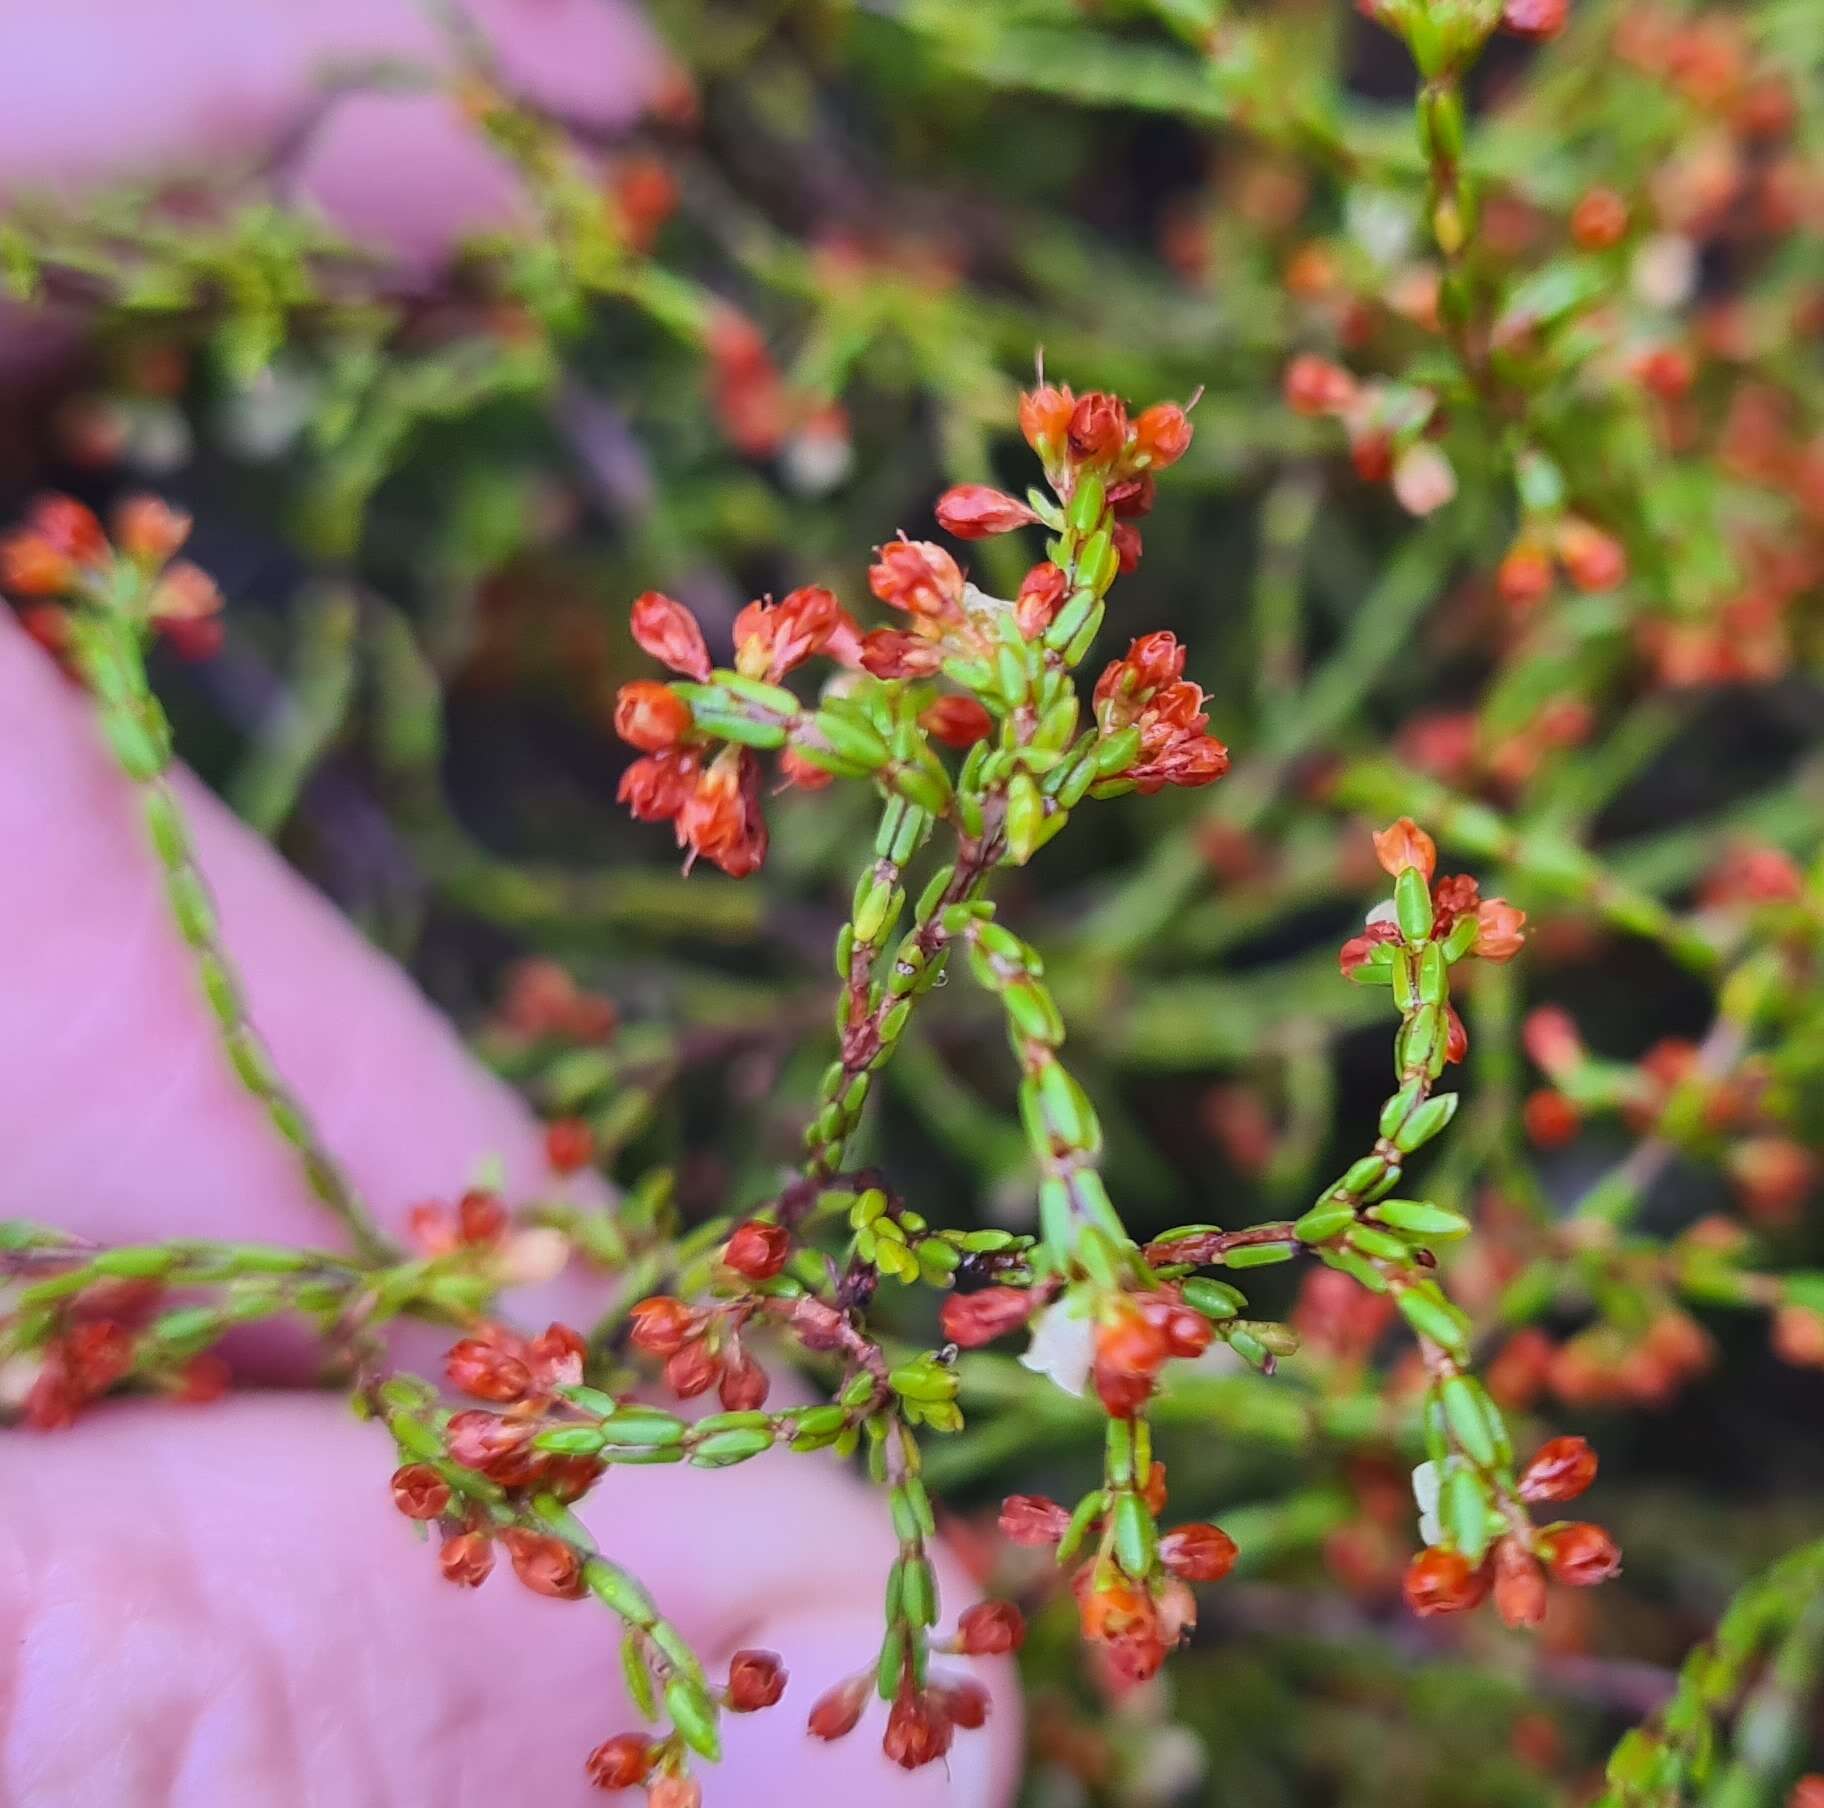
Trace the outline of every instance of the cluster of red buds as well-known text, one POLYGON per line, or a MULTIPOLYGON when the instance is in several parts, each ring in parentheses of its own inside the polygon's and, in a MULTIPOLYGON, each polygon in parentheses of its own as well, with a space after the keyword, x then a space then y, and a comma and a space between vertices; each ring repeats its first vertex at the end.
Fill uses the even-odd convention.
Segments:
POLYGON ((213 580, 199 566, 175 556, 189 537, 191 518, 149 495, 129 496, 114 512, 111 537, 91 509, 65 496, 47 495, 34 502, 24 526, 0 539, 0 587, 29 602, 21 617, 28 630, 53 652, 62 653, 68 645, 68 623, 58 602, 127 608, 158 629, 186 657, 205 657, 219 647, 221 595, 213 580), (117 575, 123 563, 133 578, 124 586, 117 575))
MULTIPOLYGON (((1559 1522, 1535 1528, 1524 1519, 1512 1529, 1501 1532, 1477 1562, 1458 1545, 1431 1544, 1413 1559, 1405 1575, 1404 1590, 1408 1604, 1421 1618, 1471 1609, 1492 1593, 1498 1613, 1509 1627, 1531 1627, 1543 1620, 1547 1605, 1546 1575, 1568 1586, 1587 1587, 1606 1581, 1620 1572, 1620 1552, 1604 1529, 1586 1522, 1559 1522)), ((1566 1435, 1547 1442, 1519 1476, 1518 1499, 1529 1504, 1566 1502, 1579 1496, 1595 1481, 1597 1455, 1583 1439, 1566 1435)), ((1436 1520, 1436 1497, 1420 1503, 1427 1519, 1436 1520)))
POLYGON ((740 1303, 698 1310, 675 1298, 655 1295, 636 1304, 630 1315, 629 1339, 635 1348, 664 1360, 663 1377, 668 1388, 680 1399, 695 1398, 715 1386, 722 1406, 729 1411, 754 1410, 765 1404, 771 1382, 765 1367, 744 1348, 741 1332, 744 1308, 740 1303))
POLYGON ((1154 1519, 1166 1505, 1165 1465, 1152 1461, 1135 1495, 1093 1493, 1073 1511, 1043 1496, 1011 1496, 1003 1503, 999 1521, 1001 1532, 1016 1545, 1052 1549, 1059 1565, 1075 1564, 1070 1580, 1083 1638, 1117 1686, 1143 1683, 1158 1673, 1168 1655, 1195 1627, 1198 1608, 1188 1584, 1219 1582, 1230 1572, 1238 1556, 1236 1545, 1220 1527, 1192 1522, 1137 1541, 1131 1528, 1138 1517, 1120 1503, 1136 1497, 1154 1519))

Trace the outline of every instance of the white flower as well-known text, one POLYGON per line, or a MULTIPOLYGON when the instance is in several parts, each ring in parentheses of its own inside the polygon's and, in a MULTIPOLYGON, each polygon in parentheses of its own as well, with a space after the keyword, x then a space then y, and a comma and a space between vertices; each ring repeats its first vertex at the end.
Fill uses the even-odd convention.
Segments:
POLYGON ((1019 1359, 1021 1365, 1036 1373, 1048 1376, 1059 1388, 1075 1397, 1084 1394, 1093 1360, 1094 1330, 1078 1299, 1067 1296, 1041 1311, 1033 1320, 1030 1345, 1019 1359))
POLYGON ((1436 1462, 1428 1460, 1417 1466, 1412 1473, 1412 1487, 1419 1514, 1419 1537, 1427 1547, 1442 1543, 1443 1533, 1438 1511, 1442 1482, 1441 1472, 1436 1462))

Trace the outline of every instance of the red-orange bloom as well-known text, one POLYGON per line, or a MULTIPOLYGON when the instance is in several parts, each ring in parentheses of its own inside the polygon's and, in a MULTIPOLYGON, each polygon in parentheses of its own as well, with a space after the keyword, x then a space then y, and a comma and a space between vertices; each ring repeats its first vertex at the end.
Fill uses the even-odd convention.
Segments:
POLYGON ((1018 411, 1020 430, 1029 445, 1048 466, 1054 463, 1062 449, 1076 404, 1074 394, 1068 386, 1042 385, 1034 391, 1022 394, 1018 411))
POLYGON ((1526 913, 1505 900, 1497 898, 1482 901, 1477 910, 1478 930, 1472 950, 1476 955, 1497 963, 1506 963, 1524 948, 1526 913))
POLYGON ((453 1386, 473 1397, 497 1403, 509 1403, 523 1398, 532 1388, 532 1374, 528 1364, 493 1340, 481 1337, 461 1339, 446 1356, 446 1373, 453 1386))
POLYGON ((649 655, 672 669, 701 682, 709 678, 710 662, 705 639, 693 615, 684 605, 661 593, 648 591, 637 598, 632 607, 631 627, 634 640, 649 655))
POLYGON ((1194 430, 1186 410, 1176 403, 1157 403, 1143 410, 1134 423, 1134 448, 1136 453, 1145 456, 1153 470, 1163 469, 1178 461, 1189 448, 1194 430))
POLYGON ((1430 1547, 1415 1555, 1402 1580, 1405 1598, 1412 1611, 1421 1618, 1474 1608, 1487 1594, 1488 1580, 1484 1572, 1471 1566, 1462 1553, 1441 1547, 1430 1547))
POLYGON ((769 840, 759 798, 760 767, 751 749, 733 747, 724 749, 699 775, 674 818, 679 845, 688 849, 687 867, 702 856, 733 878, 750 876, 763 863, 769 840))
POLYGON ((180 549, 188 537, 192 524, 190 515, 174 509, 157 497, 141 494, 125 498, 113 511, 114 540, 123 555, 149 566, 163 565, 180 549))
POLYGON ((844 623, 854 627, 832 592, 816 585, 795 589, 777 604, 759 601, 749 603, 735 618, 733 630, 737 669, 745 675, 776 682, 814 654, 824 650, 844 623))
POLYGON ((1572 583, 1584 592, 1599 592, 1615 588, 1627 579, 1628 565, 1625 550, 1615 537, 1583 520, 1572 518, 1563 522, 1558 530, 1556 550, 1572 583))
POLYGON ((1619 1574, 1621 1565, 1619 1548, 1603 1528, 1587 1522, 1578 1522, 1550 1529, 1541 1539, 1547 1562, 1555 1579, 1572 1586, 1592 1586, 1619 1574))
POLYGON ((1047 560, 1033 566, 1022 581, 1016 600, 1016 621, 1022 635, 1032 638, 1040 634, 1055 616, 1067 593, 1068 580, 1063 570, 1047 560))
POLYGON ((624 741, 646 753, 658 753, 675 746, 690 729, 692 722, 690 707, 665 684, 654 680, 637 680, 622 686, 616 696, 613 727, 624 741))
POLYGON ((635 761, 622 776, 617 792, 618 801, 626 805, 637 820, 651 822, 674 820, 692 793, 701 768, 701 755, 692 748, 674 747, 635 761))
POLYGON ((675 1353, 692 1334, 695 1324, 695 1314, 683 1301, 667 1296, 652 1296, 635 1304, 631 1309, 629 1337, 635 1347, 653 1355, 669 1356, 675 1353))
POLYGON ((1161 690, 1140 713, 1141 749, 1137 761, 1125 772, 1142 795, 1152 795, 1167 784, 1188 788, 1199 787, 1219 779, 1229 768, 1229 754, 1225 745, 1207 733, 1208 715, 1203 711, 1204 694, 1198 685, 1182 680, 1161 690))
POLYGON ((1493 1594, 1496 1607, 1505 1624, 1514 1628, 1532 1627, 1540 1623, 1546 1611, 1546 1584, 1544 1571, 1538 1559, 1516 1537, 1508 1536, 1497 1542, 1493 1555, 1493 1594))
POLYGON ((871 591, 882 602, 939 625, 959 619, 964 583, 962 572, 948 552, 932 543, 901 538, 879 548, 877 559, 868 572, 871 591))

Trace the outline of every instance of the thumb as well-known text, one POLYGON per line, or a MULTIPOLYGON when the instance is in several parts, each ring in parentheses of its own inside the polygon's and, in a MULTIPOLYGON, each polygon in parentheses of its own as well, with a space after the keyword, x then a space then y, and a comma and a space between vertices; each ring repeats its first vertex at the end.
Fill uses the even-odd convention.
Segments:
MULTIPOLYGON (((25 1449, 17 1432, 0 1485, 0 1802, 74 1808, 111 1800, 148 1808, 414 1808, 601 1801, 583 1777, 584 1755, 604 1738, 640 1725, 620 1683, 617 1623, 590 1599, 564 1603, 529 1595, 502 1566, 477 1594, 451 1586, 386 1498, 387 1438, 320 1399, 263 1395, 204 1409, 115 1405, 25 1449)), ((869 1664, 880 1637, 879 1590, 895 1547, 879 1506, 815 1458, 778 1453, 722 1475, 654 1469, 617 1472, 584 1505, 607 1552, 641 1577, 717 1678, 735 1648, 775 1649, 791 1674, 783 1702, 759 1715, 724 1715, 725 1762, 702 1772, 708 1808, 783 1808, 803 1802, 863 1802, 887 1808, 994 1808, 1012 1793, 1019 1717, 1007 1664, 969 1665, 996 1695, 987 1729, 957 1736, 948 1765, 903 1774, 879 1750, 882 1709, 834 1746, 810 1738, 804 1716, 823 1688, 869 1664)), ((939 1560, 948 1617, 972 1598, 952 1564, 939 1560)))
MULTIPOLYGON (((0 990, 6 1001, 0 1052, 0 1216, 38 1218, 100 1241, 192 1237, 339 1246, 341 1229, 309 1192, 297 1160, 232 1073, 202 997, 192 957, 174 929, 134 794, 100 744, 89 699, 0 611, 0 718, 28 757, 0 763, 0 837, 11 871, 0 891, 0 990)), ((290 1087, 384 1229, 400 1232, 414 1202, 458 1194, 485 1158, 501 1162, 509 1199, 559 1194, 536 1123, 515 1094, 474 1065, 457 1036, 404 975, 187 773, 176 778, 201 868, 217 899, 225 944, 244 981, 249 1013, 290 1087)), ((524 1313, 590 1322, 601 1292, 576 1271, 514 1303, 524 1313)))

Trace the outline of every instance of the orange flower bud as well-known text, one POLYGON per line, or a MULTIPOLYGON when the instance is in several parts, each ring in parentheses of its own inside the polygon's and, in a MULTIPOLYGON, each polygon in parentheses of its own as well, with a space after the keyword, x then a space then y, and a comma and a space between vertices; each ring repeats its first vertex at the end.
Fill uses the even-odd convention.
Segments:
POLYGON ((652 1296, 635 1304, 630 1311, 630 1340, 635 1347, 651 1355, 668 1356, 676 1353, 691 1335, 695 1324, 695 1315, 683 1301, 665 1296, 652 1296))
POLYGON ((1477 935, 1472 949, 1476 955, 1497 963, 1505 963, 1518 954, 1524 946, 1526 913, 1503 899, 1483 900, 1477 910, 1477 935))
POLYGON ((1428 882, 1435 871, 1436 847, 1432 838, 1408 817, 1401 817, 1390 827, 1372 834, 1377 859, 1385 872, 1396 877, 1407 868, 1417 868, 1428 882))
POLYGON ((1153 470, 1163 469, 1178 461, 1189 448, 1194 430, 1186 410, 1176 403, 1157 403, 1145 409, 1134 422, 1134 452, 1145 457, 1153 470))
POLYGON ((1339 414, 1353 403, 1359 388, 1353 375, 1338 365, 1313 354, 1301 354, 1291 361, 1284 375, 1283 392, 1288 406, 1296 413, 1312 417, 1339 414))
POLYGON ((584 1590, 580 1559, 572 1548, 555 1537, 510 1528, 500 1535, 509 1552, 515 1572, 521 1582, 532 1591, 553 1598, 578 1599, 584 1590))
POLYGON ((1435 1546, 1421 1551, 1408 1566, 1403 1582, 1405 1598, 1412 1611, 1421 1618, 1466 1610, 1478 1604, 1487 1592, 1487 1578, 1459 1552, 1435 1546))
POLYGON ((1623 198, 1612 189, 1599 187, 1588 191, 1578 200, 1571 215, 1570 228, 1572 239, 1579 248, 1590 251, 1607 249, 1620 242, 1628 227, 1628 208, 1623 198))
POLYGON ((1071 457, 1080 463, 1099 465, 1113 461, 1125 448, 1128 431, 1127 405, 1119 398, 1105 392, 1090 392, 1078 400, 1070 416, 1067 437, 1071 457))
POLYGON ((460 1340, 448 1353, 444 1369, 453 1386, 473 1397, 497 1403, 509 1403, 523 1398, 533 1385, 530 1367, 513 1353, 484 1338, 473 1337, 460 1340))
POLYGON ((988 738, 994 731, 994 719, 986 707, 974 698, 952 695, 938 698, 920 714, 919 722, 935 739, 952 748, 963 749, 988 738))
POLYGON ((1547 1562, 1555 1579, 1572 1586, 1593 1586, 1620 1573, 1620 1551, 1604 1528, 1585 1522, 1577 1522, 1553 1528, 1541 1536, 1547 1562))
POLYGON ((113 524, 115 543, 124 555, 146 566, 162 566, 180 549, 188 537, 192 523, 189 515, 170 507, 159 498, 143 494, 125 498, 114 511, 113 524))
POLYGON ((743 1649, 735 1652, 731 1658, 725 1699, 729 1710, 739 1713, 755 1712, 776 1704, 784 1692, 788 1676, 777 1653, 765 1650, 743 1649))
POLYGON ((672 747, 688 732, 693 722, 689 706, 665 684, 654 680, 639 680, 623 685, 617 693, 614 712, 615 733, 631 745, 646 753, 657 753, 672 747))
POLYGON ((828 1741, 840 1739, 852 1731, 860 1719, 872 1682, 872 1676, 863 1674, 838 1683, 825 1692, 811 1708, 807 1722, 808 1730, 813 1736, 828 1741))
POLYGON ((1507 1536, 1497 1542, 1493 1555, 1493 1592, 1496 1608, 1505 1624, 1513 1628, 1533 1627, 1543 1619, 1546 1607, 1546 1587, 1544 1571, 1538 1559, 1515 1537, 1507 1536))

